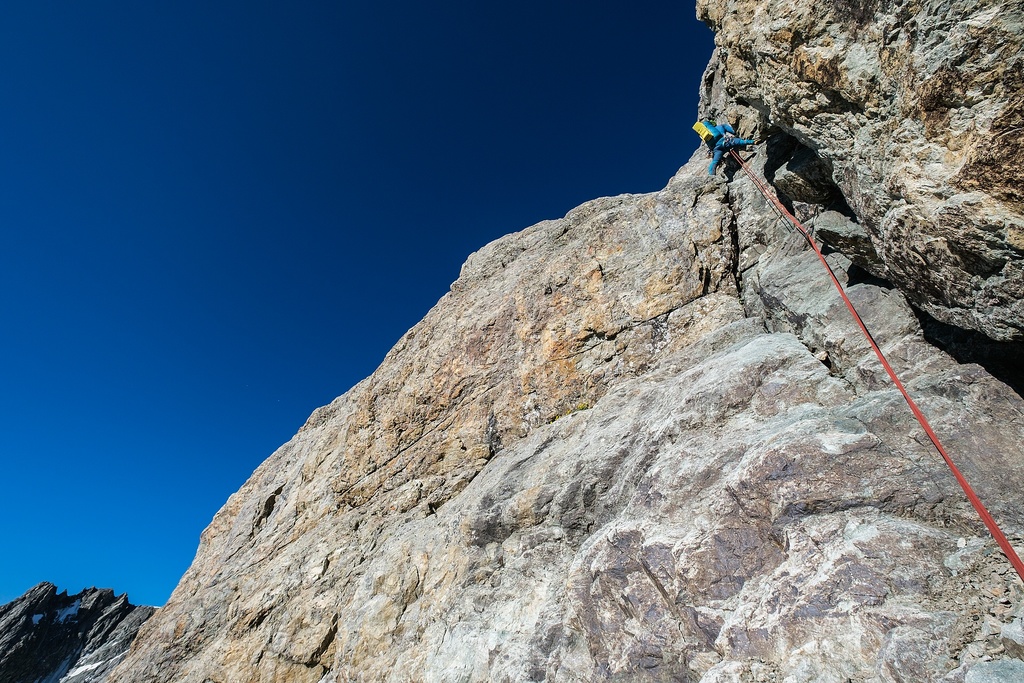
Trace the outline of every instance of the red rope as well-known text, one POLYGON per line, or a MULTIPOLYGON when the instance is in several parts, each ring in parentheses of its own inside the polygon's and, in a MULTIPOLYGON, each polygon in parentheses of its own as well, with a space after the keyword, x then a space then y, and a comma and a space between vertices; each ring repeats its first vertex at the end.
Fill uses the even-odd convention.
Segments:
POLYGON ((834 285, 855 321, 891 380, 907 402, 912 412, 949 468, 981 519, 1019 576, 1024 582, 1024 564, 997 523, 988 511, 967 480, 948 454, 923 413, 911 397, 880 349, 818 246, 813 239, 808 229, 803 226, 769 189, 765 183, 759 179, 733 149, 729 151, 732 156, 770 204, 801 233, 826 269, 834 285))

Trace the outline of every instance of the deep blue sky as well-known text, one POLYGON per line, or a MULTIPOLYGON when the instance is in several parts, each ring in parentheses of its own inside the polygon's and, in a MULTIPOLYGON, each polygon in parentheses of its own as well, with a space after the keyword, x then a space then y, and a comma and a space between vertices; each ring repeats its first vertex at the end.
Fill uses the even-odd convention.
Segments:
POLYGON ((161 605, 193 558, 201 529, 262 460, 293 435, 309 414, 373 371, 392 344, 442 296, 468 254, 501 235, 564 213, 592 197, 659 190, 699 143, 691 131, 700 77, 714 39, 686 0, 519 0, 513 3, 344 0, 311 2, 154 0, 13 0, 0 6, 0 478, 0 604, 45 579, 74 592, 93 585, 128 592, 132 602, 161 605))

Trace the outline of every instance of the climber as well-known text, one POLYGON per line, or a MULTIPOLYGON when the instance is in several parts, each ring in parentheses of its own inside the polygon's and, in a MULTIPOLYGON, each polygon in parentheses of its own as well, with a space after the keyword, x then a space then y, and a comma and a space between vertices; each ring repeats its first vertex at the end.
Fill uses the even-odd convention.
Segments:
POLYGON ((756 144, 754 140, 738 138, 732 126, 728 123, 718 124, 714 121, 709 119, 704 119, 693 126, 694 130, 700 135, 709 148, 709 154, 712 158, 708 171, 709 175, 713 175, 718 164, 729 149, 756 144))

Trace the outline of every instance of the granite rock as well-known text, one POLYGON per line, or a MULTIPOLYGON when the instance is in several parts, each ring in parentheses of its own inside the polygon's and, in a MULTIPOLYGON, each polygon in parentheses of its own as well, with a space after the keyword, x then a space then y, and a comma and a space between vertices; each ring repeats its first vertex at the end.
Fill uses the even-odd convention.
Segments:
POLYGON ((1018 681, 1024 681, 1024 662, 1017 660, 998 660, 985 662, 978 665, 966 675, 965 683, 1012 683, 1018 681))

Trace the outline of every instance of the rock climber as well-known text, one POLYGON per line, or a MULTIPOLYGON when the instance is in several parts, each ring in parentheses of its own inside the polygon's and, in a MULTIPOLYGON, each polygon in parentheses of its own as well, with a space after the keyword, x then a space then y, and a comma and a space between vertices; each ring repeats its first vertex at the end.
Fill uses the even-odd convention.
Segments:
POLYGON ((738 138, 733 127, 728 123, 717 124, 712 120, 705 119, 693 127, 700 134, 709 148, 709 153, 712 159, 708 169, 709 175, 713 175, 718 164, 726 153, 731 149, 755 144, 755 140, 738 138), (707 133, 700 131, 698 126, 703 126, 707 133))

